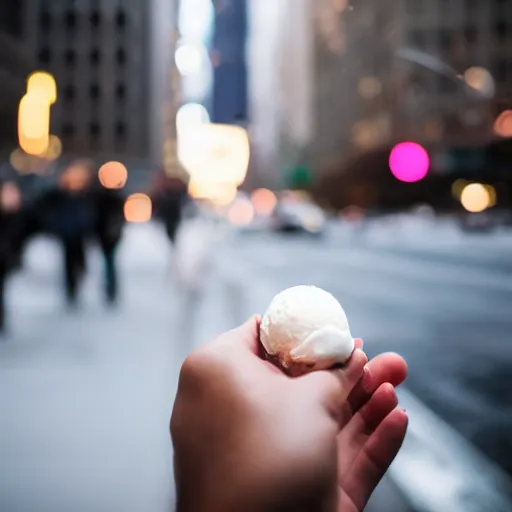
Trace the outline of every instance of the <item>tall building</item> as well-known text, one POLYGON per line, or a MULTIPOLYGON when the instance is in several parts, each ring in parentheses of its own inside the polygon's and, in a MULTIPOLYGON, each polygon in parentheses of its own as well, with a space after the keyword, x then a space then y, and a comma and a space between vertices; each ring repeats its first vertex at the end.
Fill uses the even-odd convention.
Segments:
POLYGON ((1 0, 0 5, 0 118, 0 153, 8 154, 17 144, 17 113, 19 101, 25 92, 26 78, 32 68, 32 64, 29 54, 22 41, 23 32, 22 28, 23 8, 23 2, 16 0, 1 0))
POLYGON ((258 174, 264 182, 286 184, 285 169, 307 163, 318 174, 339 171, 345 161, 352 156, 387 147, 400 140, 411 139, 433 146, 481 145, 491 138, 496 105, 507 102, 512 76, 512 2, 508 0, 481 1, 477 0, 408 0, 388 1, 360 0, 356 3, 345 0, 277 0, 264 6, 264 2, 252 0, 249 32, 251 129, 258 166, 258 174))
POLYGON ((213 122, 231 124, 247 121, 247 76, 246 53, 247 21, 247 0, 218 0, 215 5, 215 13, 213 45, 214 73, 212 107, 212 118, 213 122))
POLYGON ((151 144, 151 116, 155 109, 151 102, 150 86, 152 77, 152 61, 150 53, 152 47, 150 10, 153 3, 143 0, 92 0, 80 1, 28 0, 30 4, 26 11, 26 39, 31 50, 37 59, 38 67, 52 73, 57 81, 59 98, 52 111, 52 132, 60 136, 68 153, 97 156, 107 158, 118 157, 148 158, 155 149, 151 144))

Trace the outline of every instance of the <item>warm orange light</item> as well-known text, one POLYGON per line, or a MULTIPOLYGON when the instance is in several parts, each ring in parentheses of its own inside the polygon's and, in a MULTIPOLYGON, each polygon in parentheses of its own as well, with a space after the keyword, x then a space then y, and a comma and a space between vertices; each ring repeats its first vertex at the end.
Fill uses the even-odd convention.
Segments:
POLYGON ((108 189, 122 189, 126 184, 128 177, 128 171, 124 164, 116 161, 112 161, 104 164, 98 171, 98 177, 101 184, 108 189))
POLYGON ((228 212, 228 217, 231 223, 235 225, 242 226, 249 225, 254 219, 254 209, 252 204, 249 200, 241 199, 232 204, 228 212))
POLYGON ((496 134, 502 137, 512 137, 512 110, 504 110, 498 117, 495 122, 494 126, 494 130, 496 134))
POLYGON ((277 198, 275 194, 270 190, 266 189, 258 189, 253 192, 251 197, 255 213, 261 216, 267 216, 271 215, 275 208, 277 204, 277 198))
POLYGON ((46 72, 35 72, 29 76, 27 84, 27 93, 36 92, 43 95, 46 99, 49 104, 54 104, 57 99, 57 87, 55 79, 52 75, 46 72))
POLYGON ((462 205, 468 212, 475 213, 479 213, 484 211, 490 207, 492 203, 492 199, 486 187, 479 183, 473 183, 468 185, 463 189, 460 200, 462 205))
POLYGON ((127 222, 140 223, 148 222, 152 216, 152 203, 150 198, 144 194, 138 193, 130 196, 126 199, 124 206, 124 214, 127 222))
POLYGON ((43 155, 47 150, 50 143, 50 136, 49 132, 50 126, 50 105, 45 97, 37 92, 32 92, 25 95, 20 101, 18 115, 18 135, 20 147, 27 153, 33 155, 43 155))

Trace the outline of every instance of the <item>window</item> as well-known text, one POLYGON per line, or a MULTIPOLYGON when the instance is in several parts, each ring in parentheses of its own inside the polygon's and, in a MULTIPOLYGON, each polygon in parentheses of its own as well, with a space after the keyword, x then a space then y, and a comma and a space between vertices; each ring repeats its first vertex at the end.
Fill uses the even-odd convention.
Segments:
POLYGON ((51 15, 49 11, 43 10, 40 14, 39 21, 40 25, 43 30, 49 30, 51 27, 52 23, 52 19, 51 15))
POLYGON ((64 137, 68 138, 72 137, 75 133, 75 129, 72 123, 64 123, 62 127, 62 133, 64 137))
POLYGON ((119 139, 123 139, 126 137, 126 133, 127 131, 125 123, 121 121, 118 121, 115 126, 115 130, 116 136, 119 139))
POLYGON ((65 63, 70 66, 72 66, 75 64, 76 60, 76 55, 74 50, 73 50, 70 49, 65 52, 64 57, 65 63))
POLYGON ((64 17, 64 22, 67 29, 75 29, 77 25, 77 16, 75 11, 73 10, 67 10, 64 17))
POLYGON ((89 19, 91 26, 95 29, 99 28, 101 24, 101 18, 100 14, 97 10, 93 10, 90 15, 89 19))
POLYGON ((116 59, 119 65, 124 65, 126 61, 126 53, 124 49, 123 48, 119 48, 116 53, 116 59))
POLYGON ((122 31, 126 28, 127 18, 125 13, 124 10, 119 10, 116 15, 116 25, 118 29, 118 30, 122 31))
POLYGON ((94 137, 98 137, 99 136, 101 132, 101 128, 98 122, 91 122, 89 125, 89 131, 90 135, 94 137))
POLYGON ((89 94, 92 100, 97 100, 100 98, 101 94, 101 90, 98 84, 92 84, 89 88, 89 94))
POLYGON ((496 61, 496 79, 500 82, 505 82, 507 81, 509 77, 509 72, 508 74, 509 67, 511 67, 508 60, 504 58, 501 58, 496 61))
POLYGON ((70 102, 72 102, 75 98, 75 89, 72 85, 68 85, 64 87, 63 92, 63 96, 65 101, 69 103, 70 102))
POLYGON ((508 28, 507 25, 505 21, 499 21, 495 24, 495 28, 494 28, 496 36, 499 41, 504 41, 507 37, 508 32, 508 28))
POLYGON ((96 48, 90 51, 90 59, 91 65, 95 66, 99 64, 101 60, 101 55, 100 51, 96 48))
POLYGON ((118 84, 116 88, 116 95, 119 100, 121 100, 125 99, 126 95, 126 88, 124 84, 118 84))
POLYGON ((51 60, 51 53, 49 49, 47 48, 43 48, 39 51, 38 58, 39 62, 42 64, 46 64, 46 65, 50 64, 51 60))

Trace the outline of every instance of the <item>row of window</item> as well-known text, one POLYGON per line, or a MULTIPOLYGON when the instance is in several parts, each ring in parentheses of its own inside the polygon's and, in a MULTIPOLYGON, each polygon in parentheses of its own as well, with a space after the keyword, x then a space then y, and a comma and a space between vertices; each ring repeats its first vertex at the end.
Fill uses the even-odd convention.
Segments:
MULTIPOLYGON (((121 140, 125 139, 127 135, 128 129, 125 123, 119 120, 114 126, 114 132, 117 139, 121 140)), ((63 137, 68 139, 73 137, 76 133, 76 127, 71 123, 63 123, 61 132, 63 137)), ((88 131, 90 136, 95 137, 99 137, 103 134, 103 129, 102 125, 97 122, 91 122, 88 127, 88 131)))
MULTIPOLYGON (((69 103, 73 102, 77 96, 77 92, 75 87, 71 85, 68 85, 62 88, 62 95, 65 101, 69 103)), ((101 86, 97 84, 91 84, 89 87, 89 97, 93 100, 98 100, 102 97, 104 92, 101 86)), ((117 99, 121 101, 125 99, 127 94, 126 87, 124 84, 118 84, 115 89, 115 95, 117 99)))
MULTIPOLYGON (((55 55, 49 48, 45 47, 40 49, 38 56, 39 62, 45 65, 49 65, 57 59, 55 55)), ((74 66, 78 60, 78 56, 76 51, 72 49, 67 49, 63 55, 63 60, 67 66, 74 66)), ((89 56, 90 65, 96 66, 100 64, 103 59, 103 55, 101 51, 97 49, 90 50, 89 56)), ((124 65, 127 60, 127 51, 123 48, 118 48, 115 53, 115 60, 118 65, 124 65)))
MULTIPOLYGON (((426 30, 414 30, 410 32, 410 39, 412 44, 419 47, 423 47, 430 46, 434 40, 433 37, 439 41, 439 44, 442 49, 449 49, 453 46, 454 42, 460 39, 462 33, 449 29, 436 30, 434 34, 430 31, 426 30)), ((512 26, 503 21, 495 23, 493 33, 497 40, 504 43, 512 34, 512 26)), ((478 27, 471 25, 465 27, 462 32, 463 37, 465 42, 474 44, 479 42, 479 38, 483 33, 478 27)))
MULTIPOLYGON (((84 21, 83 17, 74 9, 69 9, 61 16, 54 14, 47 10, 43 10, 40 14, 39 21, 40 25, 43 30, 49 30, 54 26, 61 26, 62 24, 68 29, 75 29, 78 27, 79 23, 84 21)), ((100 28, 104 21, 104 15, 99 10, 92 10, 86 18, 91 28, 96 29, 100 28)), ((124 10, 119 9, 114 18, 116 27, 121 31, 124 31, 128 22, 127 16, 124 10)))

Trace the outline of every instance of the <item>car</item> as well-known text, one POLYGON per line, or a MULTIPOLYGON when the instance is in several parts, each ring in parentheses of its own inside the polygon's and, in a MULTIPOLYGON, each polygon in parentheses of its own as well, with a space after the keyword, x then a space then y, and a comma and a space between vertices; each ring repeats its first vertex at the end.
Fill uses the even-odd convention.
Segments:
POLYGON ((326 217, 322 209, 312 203, 296 202, 289 203, 286 202, 278 204, 270 221, 271 228, 275 231, 283 233, 290 233, 307 234, 315 236, 320 236, 325 232, 326 224, 326 217))

